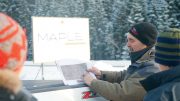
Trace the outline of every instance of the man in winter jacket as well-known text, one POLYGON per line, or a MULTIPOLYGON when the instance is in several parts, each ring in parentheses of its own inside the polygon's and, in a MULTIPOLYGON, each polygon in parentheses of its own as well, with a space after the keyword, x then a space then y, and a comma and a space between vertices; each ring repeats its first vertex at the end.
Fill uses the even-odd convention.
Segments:
POLYGON ((155 52, 155 62, 157 62, 161 71, 161 72, 153 74, 144 80, 140 81, 140 82, 147 92, 148 92, 144 98, 144 101, 180 101, 180 59, 180 29, 169 29, 165 31, 161 33, 160 33, 157 39, 156 47, 155 52))
POLYGON ((93 73, 97 76, 98 80, 93 78, 89 73, 84 74, 84 80, 86 84, 90 86, 90 88, 99 94, 103 97, 109 100, 116 101, 142 101, 145 94, 145 91, 141 85, 140 85, 139 81, 159 71, 159 69, 155 66, 154 59, 154 51, 152 47, 153 47, 156 41, 157 31, 157 29, 151 24, 146 22, 142 22, 142 23, 135 24, 129 31, 128 35, 127 36, 127 47, 129 48, 130 52, 131 64, 128 68, 128 69, 124 71, 116 72, 101 71, 94 67, 93 68, 88 70, 88 71, 93 73))
POLYGON ((15 21, 10 17, 2 13, 0 13, 0 101, 37 101, 33 96, 26 91, 22 89, 21 88, 21 82, 19 79, 19 73, 20 73, 23 66, 23 64, 26 58, 27 48, 27 42, 25 33, 18 23, 15 21))

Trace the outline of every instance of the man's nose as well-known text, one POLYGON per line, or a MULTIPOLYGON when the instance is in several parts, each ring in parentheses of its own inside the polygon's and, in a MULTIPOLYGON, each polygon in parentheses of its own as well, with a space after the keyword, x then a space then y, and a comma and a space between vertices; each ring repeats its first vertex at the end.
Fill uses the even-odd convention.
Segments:
POLYGON ((127 40, 126 46, 129 47, 130 47, 130 44, 127 40))

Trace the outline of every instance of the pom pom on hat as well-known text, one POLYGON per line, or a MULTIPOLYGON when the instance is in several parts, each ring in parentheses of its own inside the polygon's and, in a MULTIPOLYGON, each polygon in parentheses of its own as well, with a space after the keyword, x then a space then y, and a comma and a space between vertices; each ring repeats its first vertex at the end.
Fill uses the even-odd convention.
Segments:
POLYGON ((21 69, 26 58, 27 50, 27 41, 25 33, 18 23, 10 17, 2 13, 0 13, 0 69, 9 69, 15 72, 19 72, 21 69))

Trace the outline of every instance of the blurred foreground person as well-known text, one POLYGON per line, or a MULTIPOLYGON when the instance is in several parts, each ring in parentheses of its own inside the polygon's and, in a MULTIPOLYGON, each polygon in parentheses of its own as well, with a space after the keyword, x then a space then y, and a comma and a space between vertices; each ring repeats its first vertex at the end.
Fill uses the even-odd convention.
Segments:
POLYGON ((19 79, 19 75, 22 69, 24 61, 25 61, 27 52, 27 43, 26 36, 23 30, 17 22, 15 21, 10 17, 2 13, 0 13, 0 101, 37 101, 32 95, 25 90, 23 89, 21 89, 21 82, 19 79))
POLYGON ((144 101, 180 101, 180 59, 180 29, 169 29, 164 32, 160 33, 157 39, 157 42, 155 52, 155 62, 157 62, 161 71, 161 72, 155 74, 148 77, 147 79, 140 81, 142 85, 148 93, 146 95, 144 99, 144 101))

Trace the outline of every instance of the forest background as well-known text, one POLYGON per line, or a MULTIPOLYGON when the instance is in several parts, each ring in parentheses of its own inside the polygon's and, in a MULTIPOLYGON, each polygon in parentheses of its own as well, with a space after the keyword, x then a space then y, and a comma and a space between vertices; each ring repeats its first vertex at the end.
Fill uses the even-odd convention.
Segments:
POLYGON ((91 56, 91 60, 128 60, 129 58, 127 49, 126 44, 126 34, 131 26, 136 23, 143 22, 149 22, 154 24, 158 29, 161 33, 164 29, 171 28, 180 28, 180 4, 179 0, 0 0, 0 11, 5 13, 9 15, 19 22, 26 30, 27 34, 28 42, 28 55, 27 60, 33 60, 32 31, 32 26, 31 21, 32 23, 31 17, 34 16, 62 17, 81 17, 90 19, 90 38, 91 56))

